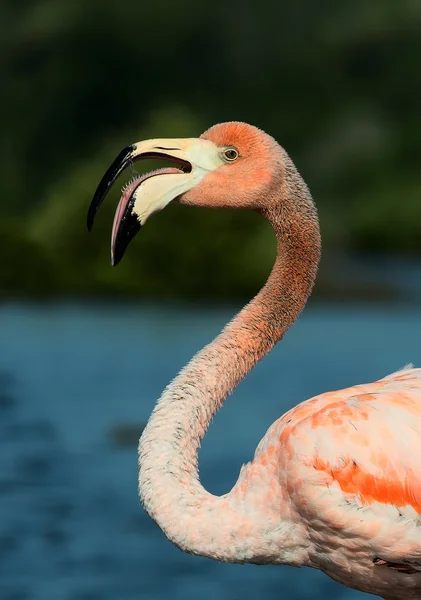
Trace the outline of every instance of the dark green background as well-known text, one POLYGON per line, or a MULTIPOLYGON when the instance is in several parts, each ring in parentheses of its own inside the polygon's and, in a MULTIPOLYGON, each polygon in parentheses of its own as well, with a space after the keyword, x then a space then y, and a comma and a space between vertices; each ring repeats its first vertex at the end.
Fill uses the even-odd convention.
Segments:
MULTIPOLYGON (((2 297, 134 297, 167 299, 235 299, 249 296, 261 285, 272 263, 275 246, 268 226, 255 214, 200 210, 173 205, 153 219, 132 244, 119 268, 110 269, 109 240, 113 213, 118 197, 118 184, 101 211, 92 234, 86 233, 85 218, 90 199, 102 174, 123 146, 147 137, 196 136, 215 122, 243 119, 268 131, 287 149, 306 180, 319 207, 325 256, 392 254, 415 257, 421 252, 421 75, 421 3, 416 0, 337 0, 328 3, 309 0, 247 2, 243 0, 220 2, 127 0, 123 2, 58 0, 31 1, 3 0, 0 9, 1 104, 2 108, 0 195, 0 293, 2 297)), ((316 287, 316 294, 334 290, 335 284, 316 287)), ((321 281, 329 281, 329 270, 322 266, 321 281)))

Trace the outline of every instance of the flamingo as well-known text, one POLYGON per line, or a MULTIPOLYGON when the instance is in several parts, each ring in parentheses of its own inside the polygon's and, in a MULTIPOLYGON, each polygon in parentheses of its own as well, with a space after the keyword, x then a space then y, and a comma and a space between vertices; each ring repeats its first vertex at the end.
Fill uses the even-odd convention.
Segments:
POLYGON ((198 138, 147 140, 128 146, 120 153, 101 180, 88 211, 88 229, 104 197, 120 173, 136 159, 163 158, 176 166, 160 169, 133 179, 122 192, 112 228, 111 257, 113 266, 120 261, 130 240, 151 215, 176 198, 181 204, 209 207, 231 207, 255 210, 269 221, 277 238, 277 256, 269 278, 256 297, 241 310, 209 345, 205 346, 164 390, 154 409, 139 442, 139 493, 144 509, 176 546, 188 553, 230 563, 283 564, 316 568, 348 587, 380 596, 386 600, 421 599, 421 370, 410 365, 375 382, 324 393, 299 404, 271 425, 257 448, 253 460, 242 467, 232 491, 219 497, 206 492, 198 476, 198 448, 213 418, 233 389, 284 335, 297 318, 311 293, 320 259, 320 234, 316 209, 308 189, 285 150, 268 133, 240 121, 214 125, 198 138))

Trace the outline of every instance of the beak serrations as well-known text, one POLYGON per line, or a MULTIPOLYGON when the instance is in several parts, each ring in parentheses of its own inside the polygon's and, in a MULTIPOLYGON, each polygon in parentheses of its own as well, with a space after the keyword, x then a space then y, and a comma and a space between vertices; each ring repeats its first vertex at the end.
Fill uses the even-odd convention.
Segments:
POLYGON ((87 225, 89 232, 92 228, 93 224, 97 212, 110 188, 117 178, 130 162, 135 146, 133 145, 129 145, 122 150, 108 169, 102 178, 97 188, 89 208, 87 218, 87 225))

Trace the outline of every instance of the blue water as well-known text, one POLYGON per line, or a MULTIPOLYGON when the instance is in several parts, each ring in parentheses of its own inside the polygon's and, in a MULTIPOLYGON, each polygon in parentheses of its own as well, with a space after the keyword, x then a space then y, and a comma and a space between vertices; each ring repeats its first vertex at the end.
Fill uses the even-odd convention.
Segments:
MULTIPOLYGON (((172 546, 138 505, 137 486, 136 446, 115 444, 115 429, 121 425, 140 425, 146 420, 160 391, 193 354, 221 329, 234 310, 186 310, 120 306, 106 307, 62 305, 44 307, 8 305, 0 307, 0 599, 7 600, 178 600, 367 599, 372 597, 345 589, 314 570, 285 567, 227 565, 185 555, 172 546)), ((218 416, 204 442, 200 458, 202 482, 214 493, 224 493, 233 485, 241 464, 251 458, 255 447, 271 422, 294 404, 320 392, 378 378, 412 361, 421 365, 421 308, 356 308, 311 305, 281 343, 239 387, 218 416)))

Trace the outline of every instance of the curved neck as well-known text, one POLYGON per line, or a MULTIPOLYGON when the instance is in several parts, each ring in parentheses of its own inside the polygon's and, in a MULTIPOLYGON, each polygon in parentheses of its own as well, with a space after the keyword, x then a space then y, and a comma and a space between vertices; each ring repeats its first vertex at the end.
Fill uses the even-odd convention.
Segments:
POLYGON ((202 439, 214 416, 230 393, 262 357, 266 355, 296 319, 304 306, 313 286, 320 256, 320 236, 316 211, 307 188, 292 164, 288 162, 286 184, 271 197, 270 208, 261 212, 271 223, 278 240, 278 254, 272 271, 265 285, 259 293, 225 328, 210 344, 203 348, 167 387, 160 398, 142 435, 139 446, 139 493, 146 511, 158 524, 170 540, 185 551, 231 562, 260 562, 253 549, 252 534, 246 506, 240 505, 232 499, 232 494, 216 497, 207 492, 200 483, 198 475, 198 450, 202 439))

